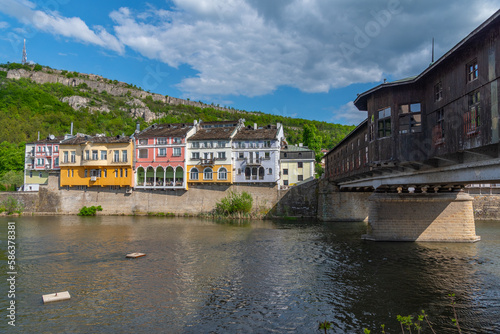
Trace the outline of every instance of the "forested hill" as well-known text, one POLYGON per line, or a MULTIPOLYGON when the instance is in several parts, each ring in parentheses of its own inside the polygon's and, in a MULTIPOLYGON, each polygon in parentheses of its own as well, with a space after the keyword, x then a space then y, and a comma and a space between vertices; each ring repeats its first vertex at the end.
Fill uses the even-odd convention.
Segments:
POLYGON ((209 121, 245 119, 247 126, 256 123, 260 126, 279 123, 283 123, 287 140, 292 145, 303 141, 303 130, 306 125, 309 141, 313 138, 315 149, 330 149, 355 127, 294 118, 256 112, 250 112, 192 101, 146 92, 136 86, 104 78, 99 76, 53 69, 39 65, 23 65, 15 63, 0 64, 0 178, 9 170, 23 171, 23 143, 36 140, 39 131, 42 139, 50 134, 59 135, 69 133, 71 123, 74 122, 74 131, 88 134, 103 133, 110 135, 126 134, 130 135, 134 132, 136 123, 140 123, 142 129, 153 123, 191 123, 195 120, 209 121))

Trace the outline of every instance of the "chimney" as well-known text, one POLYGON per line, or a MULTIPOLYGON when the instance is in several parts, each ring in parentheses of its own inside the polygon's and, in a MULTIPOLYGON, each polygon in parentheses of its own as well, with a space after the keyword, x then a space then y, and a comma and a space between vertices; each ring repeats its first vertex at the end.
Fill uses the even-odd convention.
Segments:
POLYGON ((257 130, 257 123, 254 123, 254 130, 257 130))
POLYGON ((140 123, 136 123, 136 132, 140 132, 140 123))
POLYGON ((303 147, 303 143, 299 143, 299 147, 303 147))
POLYGON ((70 134, 73 135, 73 122, 71 122, 71 129, 70 134))
POLYGON ((39 142, 40 138, 40 131, 38 131, 38 139, 37 139, 39 142))

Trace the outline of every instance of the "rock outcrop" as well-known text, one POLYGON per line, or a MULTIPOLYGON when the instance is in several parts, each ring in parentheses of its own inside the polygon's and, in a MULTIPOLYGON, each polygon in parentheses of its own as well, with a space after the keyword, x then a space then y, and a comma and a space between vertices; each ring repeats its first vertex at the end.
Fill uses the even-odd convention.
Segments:
MULTIPOLYGON (((42 71, 28 71, 24 69, 18 69, 8 70, 7 74, 7 78, 17 80, 21 78, 26 78, 40 84, 49 83, 59 83, 68 86, 76 87, 80 85, 86 85, 87 89, 96 91, 100 93, 105 92, 113 96, 132 96, 134 104, 126 103, 131 106, 130 111, 132 117, 142 117, 147 121, 153 120, 163 116, 154 113, 139 99, 144 99, 150 96, 155 101, 159 101, 171 105, 188 105, 203 108, 212 108, 225 111, 234 112, 234 110, 228 109, 193 101, 147 92, 134 88, 124 82, 112 81, 97 75, 92 74, 72 73, 65 71, 44 68, 42 71)), ((84 101, 85 98, 73 96, 64 99, 75 109, 79 109, 88 105, 89 101, 84 101)), ((100 107, 89 107, 90 112, 93 110, 110 111, 105 105, 100 107)))

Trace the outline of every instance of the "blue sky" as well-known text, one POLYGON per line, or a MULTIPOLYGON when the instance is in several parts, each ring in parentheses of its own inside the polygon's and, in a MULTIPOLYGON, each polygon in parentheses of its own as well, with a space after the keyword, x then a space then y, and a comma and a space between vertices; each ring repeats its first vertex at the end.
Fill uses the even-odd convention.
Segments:
POLYGON ((27 45, 28 60, 55 68, 95 74, 133 84, 155 93, 228 106, 240 109, 345 124, 358 124, 367 114, 356 110, 352 103, 356 95, 381 83, 384 79, 395 80, 420 73, 431 62, 431 40, 435 38, 435 58, 438 58, 499 9, 498 0, 467 1, 395 0, 202 0, 102 1, 46 0, 40 1, 0 0, 0 63, 20 62, 24 37, 27 45))

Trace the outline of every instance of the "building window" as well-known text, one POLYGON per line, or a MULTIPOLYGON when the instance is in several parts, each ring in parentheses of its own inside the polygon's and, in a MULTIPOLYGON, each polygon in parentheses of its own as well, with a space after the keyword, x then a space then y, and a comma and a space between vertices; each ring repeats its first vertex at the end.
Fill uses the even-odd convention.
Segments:
POLYGON ((86 168, 84 171, 84 176, 85 178, 88 177, 88 173, 86 168))
POLYGON ((89 150, 85 150, 85 160, 90 160, 90 151, 89 150))
POLYGON ((58 152, 58 146, 54 146, 54 152, 58 152))
POLYGON ((382 138, 386 137, 391 136, 391 108, 389 107, 378 111, 378 138, 382 138))
POLYGON ((283 180, 283 184, 284 186, 288 186, 288 180, 283 180))
POLYGON ((105 150, 101 150, 101 160, 107 160, 107 151, 105 150))
POLYGON ((176 144, 181 144, 182 142, 181 138, 178 137, 174 137, 173 139, 173 143, 176 144))
POLYGON ((238 159, 244 159, 244 152, 239 152, 238 155, 238 159))
POLYGON ((219 169, 218 174, 218 179, 221 180, 227 180, 227 169, 223 167, 219 169))
POLYGON ((241 175, 242 170, 240 169, 242 168, 238 168, 237 170, 237 174, 240 175, 241 175))
POLYGON ((418 133, 422 131, 421 120, 421 103, 415 103, 413 104, 408 104, 400 105, 399 110, 399 134, 414 133, 418 133))
POLYGON ((193 142, 191 145, 192 148, 200 148, 200 143, 198 142, 193 142))
POLYGON ((212 180, 213 178, 213 172, 211 168, 205 168, 203 172, 204 181, 205 180, 212 180))
POLYGON ((225 148, 226 146, 226 142, 222 141, 219 141, 218 143, 218 147, 225 148))
POLYGON ((303 181, 303 175, 298 175, 297 178, 298 176, 298 181, 303 181))
MULTIPOLYGON (((33 173, 31 170, 29 173, 29 177, 32 178, 33 177, 33 173)), ((69 169, 68 171, 68 177, 69 175, 69 169)))
POLYGON ((127 150, 122 150, 122 162, 128 162, 128 157, 127 150))
POLYGON ((64 151, 63 155, 64 155, 63 161, 65 162, 63 163, 67 163, 69 162, 68 155, 68 151, 64 151))
POLYGON ((114 170, 115 178, 118 178, 118 169, 116 169, 114 170))
POLYGON ((245 170, 245 178, 246 180, 250 180, 251 176, 251 169, 248 167, 246 167, 245 170))
POLYGON ((443 96, 442 86, 442 82, 440 80, 434 87, 434 98, 436 102, 441 100, 443 96))
POLYGON ((371 118, 369 125, 369 140, 371 141, 375 140, 375 124, 374 115, 372 115, 371 118))
POLYGON ((272 175, 272 168, 269 168, 268 171, 268 175, 272 175))
POLYGON ((165 157, 166 155, 166 148, 159 148, 158 151, 158 156, 161 157, 165 157))
POLYGON ((465 127, 464 131, 467 136, 471 136, 476 134, 479 132, 480 120, 480 93, 478 90, 468 95, 468 111, 464 115, 464 127, 465 127))
POLYGON ((157 143, 161 145, 164 145, 168 143, 167 138, 158 138, 157 143))
POLYGON ((174 147, 173 150, 173 155, 171 156, 177 156, 175 157, 181 156, 181 148, 179 147, 174 147))
POLYGON ((265 172, 265 171, 264 167, 259 167, 259 180, 264 180, 265 172))
POLYGON ((467 74, 467 82, 471 82, 478 78, 478 66, 477 59, 474 60, 467 64, 466 70, 467 74))
POLYGON ((122 179, 123 175, 123 169, 120 169, 120 176, 122 179))
POLYGON ((76 151, 71 151, 71 163, 75 163, 76 161, 76 151))
POLYGON ((125 176, 127 179, 128 175, 128 169, 125 169, 125 176))
POLYGON ((283 169, 283 175, 288 175, 288 169, 283 169))
POLYGON ((75 170, 71 169, 71 177, 74 177, 74 171, 75 170))
POLYGON ((98 160, 98 151, 96 150, 92 150, 92 160, 98 160))
POLYGON ((297 165, 298 168, 303 168, 303 162, 298 162, 297 165))
MULTIPOLYGON (((70 176, 70 171, 68 168, 67 175, 68 179, 70 176)), ((31 171, 30 173, 30 178, 31 176, 31 171)))
POLYGON ((114 150, 114 153, 113 162, 119 162, 119 150, 114 150))
POLYGON ((226 159, 226 152, 218 152, 218 159, 226 159))
POLYGON ((139 149, 139 158, 148 158, 148 150, 146 149, 139 149))
POLYGON ((198 180, 199 178, 199 172, 197 168, 192 168, 190 172, 190 179, 193 180, 198 180))
POLYGON ((106 179, 107 175, 107 169, 104 169, 104 176, 106 179))
POLYGON ((199 152, 192 152, 191 155, 191 159, 199 159, 200 157, 199 152))
POLYGON ((444 119, 444 109, 442 108, 436 111, 436 123, 434 127, 433 126, 432 134, 434 146, 435 145, 443 144, 445 136, 444 119))
POLYGON ((146 145, 148 144, 148 140, 146 139, 139 139, 139 145, 146 145))

